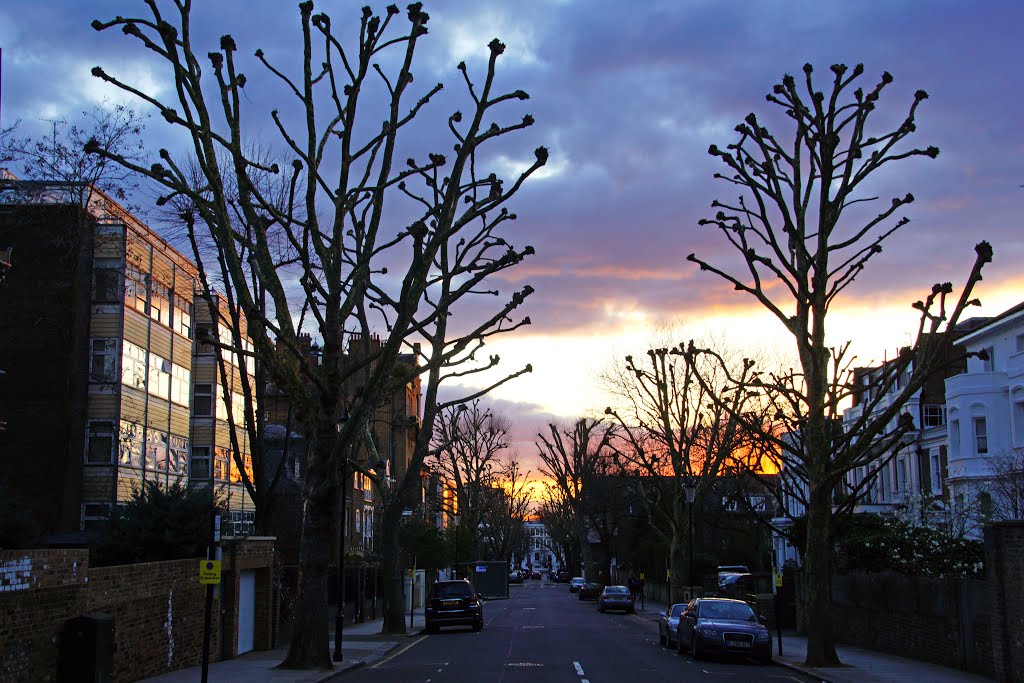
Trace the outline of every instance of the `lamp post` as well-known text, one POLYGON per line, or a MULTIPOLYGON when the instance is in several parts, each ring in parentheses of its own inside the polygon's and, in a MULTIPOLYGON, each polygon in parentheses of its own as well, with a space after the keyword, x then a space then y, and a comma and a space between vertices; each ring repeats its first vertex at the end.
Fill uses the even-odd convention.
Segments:
MULTIPOLYGON (((335 620, 335 636, 333 662, 343 662, 344 593, 344 585, 346 513, 346 489, 348 462, 347 452, 343 457, 341 464, 339 527, 338 554, 337 605, 335 620)), ((347 412, 338 421, 338 432, 350 418, 347 412)))
POLYGON ((454 564, 454 578, 458 578, 459 545, 459 527, 460 515, 456 513, 453 515, 453 519, 455 532, 454 564))
POLYGON ((691 600, 693 597, 693 568, 694 564, 693 559, 694 554, 693 539, 693 510, 696 494, 696 486, 691 481, 684 486, 685 499, 688 506, 689 547, 689 579, 691 591, 691 600))

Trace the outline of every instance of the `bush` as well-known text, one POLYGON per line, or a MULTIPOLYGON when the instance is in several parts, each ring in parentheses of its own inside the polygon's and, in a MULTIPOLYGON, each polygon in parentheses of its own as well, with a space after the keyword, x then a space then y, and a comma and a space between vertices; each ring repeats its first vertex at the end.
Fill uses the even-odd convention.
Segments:
POLYGON ((969 578, 983 574, 983 542, 976 540, 950 537, 938 530, 928 527, 913 525, 901 520, 873 515, 856 515, 838 539, 836 545, 838 570, 875 572, 892 571, 914 576, 969 578))
POLYGON ((108 527, 91 535, 90 550, 90 564, 100 566, 171 560, 206 556, 211 516, 218 506, 210 490, 193 488, 177 483, 162 487, 154 482, 146 482, 135 490, 128 502, 113 513, 108 527))

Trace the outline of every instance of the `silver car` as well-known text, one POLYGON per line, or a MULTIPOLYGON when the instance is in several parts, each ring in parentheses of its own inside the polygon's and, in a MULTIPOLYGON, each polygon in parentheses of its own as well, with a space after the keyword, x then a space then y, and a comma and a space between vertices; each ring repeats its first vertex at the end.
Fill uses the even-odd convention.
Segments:
POLYGON ((677 647, 676 640, 679 619, 686 607, 687 603, 677 603, 672 605, 664 612, 659 615, 659 641, 661 645, 674 648, 677 647))
POLYGON ((598 611, 602 613, 611 610, 619 610, 631 614, 635 612, 635 607, 633 598, 626 586, 616 585, 606 586, 597 599, 598 607, 598 611))

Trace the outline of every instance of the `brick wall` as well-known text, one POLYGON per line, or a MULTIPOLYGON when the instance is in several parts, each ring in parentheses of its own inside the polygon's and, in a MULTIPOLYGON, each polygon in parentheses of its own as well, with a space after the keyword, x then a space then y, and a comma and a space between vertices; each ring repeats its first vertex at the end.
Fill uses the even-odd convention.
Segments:
MULTIPOLYGON (((113 681, 126 683, 201 663, 206 587, 198 583, 199 559, 94 568, 89 568, 87 550, 60 550, 0 551, 0 683, 48 682, 56 680, 61 632, 69 619, 88 613, 103 613, 113 617, 114 642, 113 681)), ((215 599, 212 611, 210 661, 236 655, 237 600, 240 571, 256 572, 254 649, 270 649, 273 538, 245 540, 225 539, 221 599, 215 599), (221 631, 228 635, 221 641, 221 631)))
POLYGON ((32 551, 0 551, 0 679, 3 683, 29 681, 55 681, 57 656, 57 635, 65 621, 83 612, 85 599, 88 553, 83 550, 36 550, 32 551))
MULTIPOLYGON (((986 675, 992 675, 992 644, 989 606, 984 597, 987 591, 986 582, 956 579, 941 579, 907 576, 894 573, 856 574, 832 576, 832 624, 835 641, 986 675)), ((798 621, 801 629, 807 628, 802 608, 798 600, 798 621)))
MULTIPOLYGON (((205 599, 205 587, 197 582, 199 558, 164 562, 97 568, 90 569, 86 605, 87 611, 107 613, 114 617, 114 681, 133 681, 201 663, 205 599)), ((211 618, 211 659, 216 661, 219 651, 218 602, 215 598, 211 618)))
POLYGON ((1024 521, 996 523, 985 527, 985 560, 992 615, 991 619, 993 672, 997 681, 1004 682, 1019 680, 1020 672, 1024 671, 1024 521))

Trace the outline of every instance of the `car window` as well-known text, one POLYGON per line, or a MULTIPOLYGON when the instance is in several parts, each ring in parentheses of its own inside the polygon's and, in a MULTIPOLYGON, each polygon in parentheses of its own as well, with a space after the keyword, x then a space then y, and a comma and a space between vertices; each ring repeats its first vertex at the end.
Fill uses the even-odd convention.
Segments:
POLYGON ((442 599, 461 598, 471 597, 472 591, 467 583, 459 582, 460 583, 438 584, 434 587, 434 597, 442 599))
POLYGON ((702 602, 699 607, 699 618, 705 618, 735 620, 754 620, 754 614, 752 609, 747 605, 742 603, 720 602, 702 602))
POLYGON ((686 604, 676 604, 671 606, 671 611, 670 616, 675 617, 680 616, 686 607, 686 604))
POLYGON ((623 586, 609 586, 604 589, 605 594, 628 594, 628 589, 623 586))

